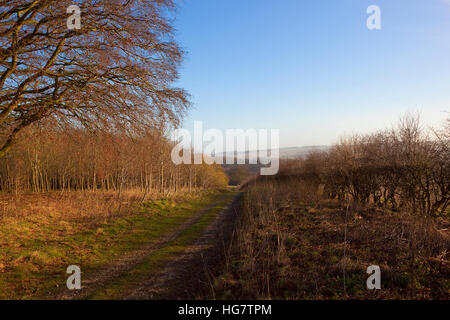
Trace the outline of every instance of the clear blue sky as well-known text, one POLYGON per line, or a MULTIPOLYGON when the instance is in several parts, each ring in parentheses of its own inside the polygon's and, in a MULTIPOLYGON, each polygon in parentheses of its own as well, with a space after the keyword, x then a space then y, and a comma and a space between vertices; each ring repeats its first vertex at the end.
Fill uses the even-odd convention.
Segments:
POLYGON ((327 144, 335 142, 341 134, 364 133, 391 126, 403 114, 409 111, 420 111, 424 125, 439 125, 446 117, 442 110, 450 110, 450 0, 276 0, 181 0, 176 15, 176 37, 187 53, 178 85, 192 93, 193 107, 184 123, 185 128, 192 129, 193 120, 202 120, 207 128, 275 128, 281 130, 281 147, 327 144), (382 31, 369 31, 366 27, 367 7, 374 4, 381 7, 382 31))

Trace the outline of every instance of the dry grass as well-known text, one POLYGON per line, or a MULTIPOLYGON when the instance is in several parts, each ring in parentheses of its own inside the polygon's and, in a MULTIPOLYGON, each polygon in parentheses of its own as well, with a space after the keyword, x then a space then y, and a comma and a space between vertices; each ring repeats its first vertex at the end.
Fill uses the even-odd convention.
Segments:
MULTIPOLYGON (((64 219, 74 219, 95 218, 95 220, 110 217, 118 210, 119 200, 117 193, 99 192, 54 192, 56 193, 40 194, 4 195, 0 195, 0 218, 14 218, 19 219, 39 215, 51 215, 58 212, 63 213, 64 219)), ((135 202, 138 198, 136 194, 129 194, 122 197, 124 204, 128 205, 135 202)))
POLYGON ((78 221, 84 220, 94 224, 103 222, 116 217, 123 216, 135 211, 136 207, 143 201, 149 201, 163 199, 170 199, 176 201, 182 201, 187 198, 196 196, 200 191, 189 193, 188 190, 182 190, 174 194, 164 194, 154 191, 146 193, 140 190, 129 190, 121 192, 108 191, 84 191, 41 193, 17 194, 0 194, 0 219, 17 219, 29 217, 44 216, 60 217, 61 219, 78 221))
POLYGON ((129 251, 144 245, 151 241, 155 241, 181 223, 202 206, 210 202, 218 193, 214 192, 201 191, 190 193, 181 192, 170 195, 153 194, 147 195, 147 201, 140 203, 145 194, 131 190, 120 193, 96 192, 72 192, 44 194, 0 195, 0 289, 0 299, 34 298, 43 296, 65 283, 65 269, 72 264, 83 266, 83 272, 89 272, 105 265, 129 251))
POLYGON ((222 275, 216 279, 215 288, 221 298, 322 299, 449 299, 450 256, 449 219, 443 218, 439 220, 419 219, 404 213, 397 213, 371 208, 350 208, 345 224, 346 205, 335 200, 320 200, 315 189, 298 181, 261 181, 248 189, 243 206, 243 214, 237 232, 233 254, 229 258, 230 262, 222 275), (371 265, 379 265, 382 273, 382 290, 370 291, 366 289, 366 268, 371 265), (347 225, 346 251, 344 256, 344 231, 347 225))

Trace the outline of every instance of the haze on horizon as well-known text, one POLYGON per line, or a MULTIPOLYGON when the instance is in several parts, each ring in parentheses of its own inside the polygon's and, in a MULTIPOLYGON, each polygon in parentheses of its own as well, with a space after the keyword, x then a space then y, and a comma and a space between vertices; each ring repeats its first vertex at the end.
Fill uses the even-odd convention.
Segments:
POLYGON ((450 100, 450 2, 446 0, 399 0, 395 1, 379 0, 306 1, 288 0, 270 2, 251 0, 246 1, 232 0, 226 1, 184 0, 179 3, 175 24, 177 37, 187 53, 178 84, 192 94, 193 107, 184 123, 185 129, 192 130, 194 120, 203 121, 205 128, 280 129, 280 147, 329 145, 337 141, 340 136, 355 133, 368 133, 394 125, 400 116, 408 112, 419 112, 424 126, 440 126, 446 117, 450 100), (377 4, 381 10, 382 30, 367 30, 367 7, 377 4))

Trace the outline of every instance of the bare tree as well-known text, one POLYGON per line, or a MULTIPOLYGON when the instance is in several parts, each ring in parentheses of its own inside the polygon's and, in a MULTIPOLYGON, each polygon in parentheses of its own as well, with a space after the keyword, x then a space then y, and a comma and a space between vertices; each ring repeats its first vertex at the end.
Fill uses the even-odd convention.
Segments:
POLYGON ((46 117, 55 117, 58 121, 72 126, 85 125, 95 125, 99 127, 140 127, 151 124, 154 118, 158 118, 176 124, 188 105, 187 94, 182 90, 171 86, 176 79, 183 54, 173 37, 173 29, 167 12, 174 8, 173 0, 90 0, 80 1, 58 0, 0 0, 0 130, 3 140, 0 144, 0 155, 4 154, 12 145, 16 136, 23 128, 46 117), (77 3, 81 10, 81 30, 70 30, 66 27, 70 15, 66 11, 69 6, 77 3))

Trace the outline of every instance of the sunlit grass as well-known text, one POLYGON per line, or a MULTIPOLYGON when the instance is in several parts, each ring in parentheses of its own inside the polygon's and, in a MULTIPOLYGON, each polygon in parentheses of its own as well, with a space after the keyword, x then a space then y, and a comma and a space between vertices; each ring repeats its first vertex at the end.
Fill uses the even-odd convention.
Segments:
MULTIPOLYGON (((64 287, 67 276, 65 272, 68 265, 80 265, 84 276, 107 264, 129 251, 157 241, 163 236, 168 234, 185 221, 194 213, 209 204, 220 196, 221 192, 207 192, 180 199, 167 199, 143 203, 140 207, 136 207, 112 218, 107 221, 92 223, 92 219, 74 219, 70 216, 66 219, 63 207, 56 210, 50 206, 42 206, 38 213, 32 214, 3 217, 0 227, 0 299, 30 299, 43 297, 53 293, 64 287)), ((84 199, 79 196, 79 202, 84 199)), ((95 217, 95 212, 90 214, 95 217)))

